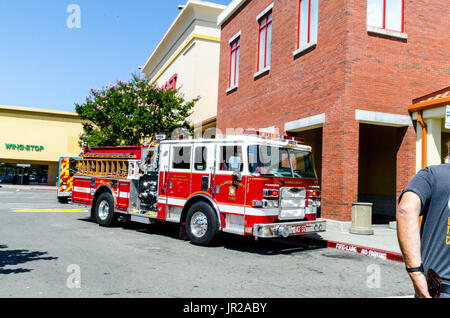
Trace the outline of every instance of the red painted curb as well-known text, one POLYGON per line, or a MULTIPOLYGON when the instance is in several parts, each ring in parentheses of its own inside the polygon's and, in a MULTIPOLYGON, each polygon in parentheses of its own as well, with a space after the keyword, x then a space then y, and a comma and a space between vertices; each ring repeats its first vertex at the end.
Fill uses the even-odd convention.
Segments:
POLYGON ((327 248, 333 248, 347 251, 372 257, 381 259, 394 261, 399 262, 404 262, 402 254, 395 252, 387 251, 379 249, 369 247, 365 247, 348 243, 339 242, 331 241, 327 241, 327 248))
POLYGON ((309 238, 311 239, 320 241, 325 242, 328 248, 333 248, 341 250, 359 254, 376 258, 386 260, 394 261, 404 263, 403 257, 401 253, 389 251, 384 250, 370 247, 366 247, 349 243, 340 242, 323 239, 315 238, 309 238))

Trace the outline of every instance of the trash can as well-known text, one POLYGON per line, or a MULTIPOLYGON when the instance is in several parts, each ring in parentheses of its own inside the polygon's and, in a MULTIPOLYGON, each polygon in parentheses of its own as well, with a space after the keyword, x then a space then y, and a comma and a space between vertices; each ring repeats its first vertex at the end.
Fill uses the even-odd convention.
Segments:
POLYGON ((354 234, 365 235, 373 235, 374 233, 372 226, 372 213, 373 203, 358 202, 354 202, 352 205, 352 222, 350 230, 350 233, 354 234))

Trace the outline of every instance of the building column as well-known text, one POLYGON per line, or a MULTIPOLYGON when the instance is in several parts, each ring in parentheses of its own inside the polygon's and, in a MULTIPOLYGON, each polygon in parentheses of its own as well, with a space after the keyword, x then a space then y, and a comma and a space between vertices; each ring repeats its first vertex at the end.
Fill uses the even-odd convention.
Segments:
POLYGON ((416 127, 416 172, 420 171, 422 168, 422 127, 419 122, 417 122, 416 127))
POLYGON ((440 118, 432 118, 424 120, 427 126, 427 166, 434 165, 441 165, 441 137, 442 133, 441 128, 442 123, 440 118))

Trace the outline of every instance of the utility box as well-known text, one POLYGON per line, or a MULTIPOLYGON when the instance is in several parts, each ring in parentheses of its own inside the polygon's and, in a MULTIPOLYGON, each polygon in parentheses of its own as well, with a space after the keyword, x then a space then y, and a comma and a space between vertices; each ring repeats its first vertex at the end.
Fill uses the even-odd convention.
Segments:
POLYGON ((350 233, 354 234, 365 235, 373 235, 374 233, 372 226, 372 213, 373 203, 358 202, 354 202, 352 205, 352 222, 350 230, 350 233))

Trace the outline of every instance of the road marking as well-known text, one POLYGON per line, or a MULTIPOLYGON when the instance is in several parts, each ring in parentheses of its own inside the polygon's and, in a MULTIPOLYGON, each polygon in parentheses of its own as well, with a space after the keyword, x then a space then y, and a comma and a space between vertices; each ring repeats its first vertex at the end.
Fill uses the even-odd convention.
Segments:
POLYGON ((11 212, 18 213, 83 213, 87 212, 87 210, 69 209, 24 209, 20 210, 14 210, 11 212))

